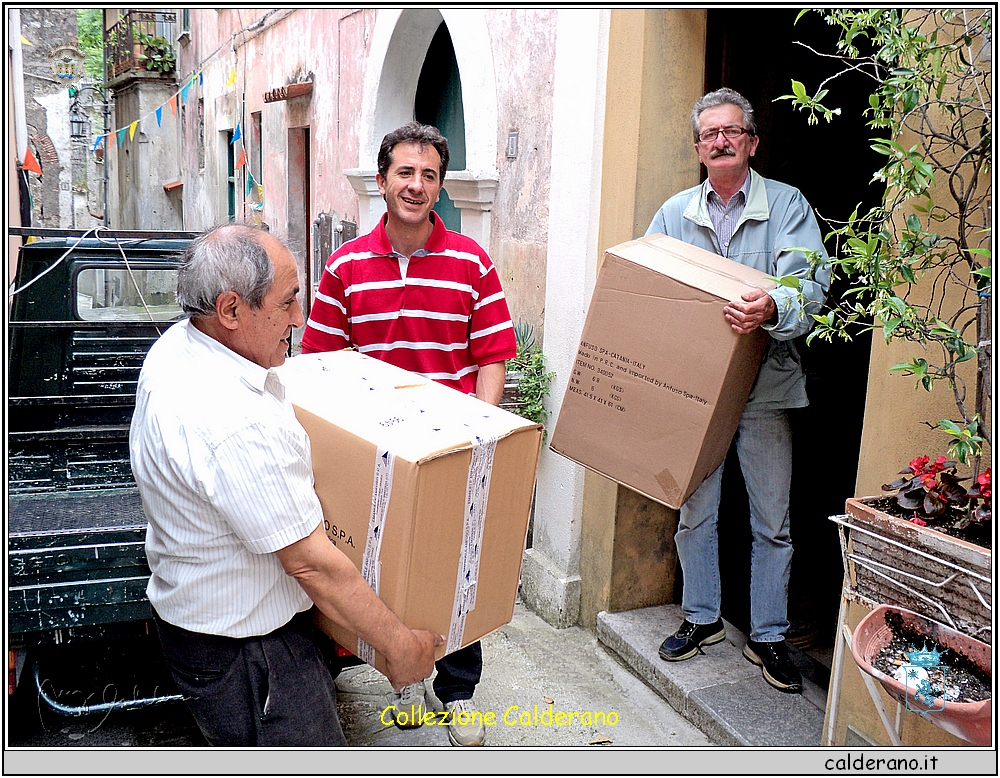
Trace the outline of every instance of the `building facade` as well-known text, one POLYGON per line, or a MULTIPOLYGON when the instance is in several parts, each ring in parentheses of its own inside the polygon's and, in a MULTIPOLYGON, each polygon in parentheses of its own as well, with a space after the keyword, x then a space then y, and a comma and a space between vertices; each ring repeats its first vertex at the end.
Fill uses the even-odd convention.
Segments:
MULTIPOLYGON (((867 96, 858 88, 843 113, 855 116, 853 127, 810 128, 775 98, 788 91, 790 79, 825 75, 796 37, 822 45, 830 36, 821 23, 794 25, 795 12, 787 9, 303 9, 176 9, 172 38, 177 63, 173 81, 140 82, 130 104, 116 98, 115 139, 108 138, 121 226, 155 217, 162 227, 199 230, 234 219, 263 225, 291 246, 303 278, 302 305, 308 311, 324 262, 341 241, 370 230, 385 209, 375 183, 377 147, 385 133, 414 118, 438 125, 449 138, 453 154, 439 211, 446 223, 481 242, 497 265, 514 317, 531 325, 556 376, 548 402, 552 421, 558 416, 603 250, 643 234, 654 212, 669 196, 698 182, 701 175, 691 136, 690 108, 703 92, 725 85, 743 92, 757 108, 761 142, 755 169, 799 187, 824 218, 843 218, 865 197, 874 165, 861 115, 867 96)), ((672 602, 678 594, 672 536, 677 514, 545 450, 539 466, 532 543, 524 558, 522 589, 526 602, 552 624, 594 624, 597 612, 672 602)), ((865 408, 915 403, 909 379, 884 374, 868 386, 869 343, 863 340, 847 346, 817 347, 807 363, 813 405, 796 422, 798 490, 793 493, 793 615, 836 610, 841 571, 834 525, 826 521, 854 493, 857 463, 873 444, 891 440, 905 450, 911 434, 865 408), (815 478, 831 460, 845 463, 818 494, 815 478)), ((724 600, 740 608, 741 572, 749 541, 732 534, 732 578, 723 581, 724 600)), ((912 416, 937 419, 936 397, 922 397, 912 416)), ((734 528, 744 508, 736 498, 722 506, 734 528)), ((876 345, 872 364, 885 362, 876 345)))
MULTIPOLYGON (((83 75, 83 53, 77 49, 78 34, 77 11, 72 8, 26 8, 19 9, 18 25, 20 52, 20 76, 23 80, 22 103, 25 132, 25 149, 29 149, 43 173, 26 172, 30 201, 29 207, 31 227, 89 229, 103 222, 103 168, 100 160, 88 151, 94 136, 94 122, 101 122, 101 96, 93 81, 83 75)), ((24 149, 19 149, 18 161, 24 162, 24 149)))

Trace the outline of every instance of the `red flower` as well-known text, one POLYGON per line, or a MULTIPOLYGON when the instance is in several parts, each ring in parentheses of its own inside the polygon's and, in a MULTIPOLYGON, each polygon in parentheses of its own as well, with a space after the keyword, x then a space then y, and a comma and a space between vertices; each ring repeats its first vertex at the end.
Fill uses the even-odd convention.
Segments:
POLYGON ((915 516, 909 521, 919 526, 926 526, 926 522, 920 518, 915 516))
POLYGON ((976 480, 979 486, 979 490, 984 500, 989 501, 992 493, 991 486, 991 468, 987 468, 984 472, 979 475, 976 480))
POLYGON ((910 461, 909 466, 915 475, 923 473, 925 468, 929 461, 929 457, 926 455, 922 455, 910 461))

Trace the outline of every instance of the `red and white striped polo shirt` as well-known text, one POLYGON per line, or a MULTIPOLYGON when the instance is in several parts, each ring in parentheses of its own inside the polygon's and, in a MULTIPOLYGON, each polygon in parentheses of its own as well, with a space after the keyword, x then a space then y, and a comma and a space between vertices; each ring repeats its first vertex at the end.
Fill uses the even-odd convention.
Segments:
POLYGON ((475 394, 479 366, 515 357, 516 344, 508 306, 494 265, 484 250, 473 239, 446 229, 442 221, 432 212, 433 230, 425 247, 410 257, 404 279, 399 260, 385 230, 385 216, 371 233, 344 244, 328 260, 302 338, 302 353, 338 350, 352 345, 359 351, 470 394, 475 394))

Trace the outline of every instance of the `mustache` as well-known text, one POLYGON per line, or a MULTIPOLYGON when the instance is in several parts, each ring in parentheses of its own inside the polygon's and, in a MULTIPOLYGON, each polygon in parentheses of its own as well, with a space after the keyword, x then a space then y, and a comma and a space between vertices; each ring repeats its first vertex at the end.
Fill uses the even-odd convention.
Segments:
POLYGON ((716 158, 720 156, 735 156, 736 154, 735 149, 727 146, 720 149, 713 149, 710 154, 710 158, 716 158))

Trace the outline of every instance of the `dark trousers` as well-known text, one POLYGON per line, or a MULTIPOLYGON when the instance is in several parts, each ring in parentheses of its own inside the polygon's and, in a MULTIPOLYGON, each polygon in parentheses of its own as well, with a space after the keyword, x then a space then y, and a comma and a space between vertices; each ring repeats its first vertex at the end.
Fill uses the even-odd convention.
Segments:
POLYGON ((433 685, 434 693, 443 704, 472 697, 476 686, 480 681, 483 667, 481 642, 477 641, 444 657, 436 662, 437 673, 433 685))
POLYGON ((347 746, 337 714, 334 681, 313 640, 311 611, 298 615, 282 627, 266 635, 246 638, 232 638, 193 632, 170 624, 154 615, 165 660, 177 685, 207 741, 214 746, 347 746))

